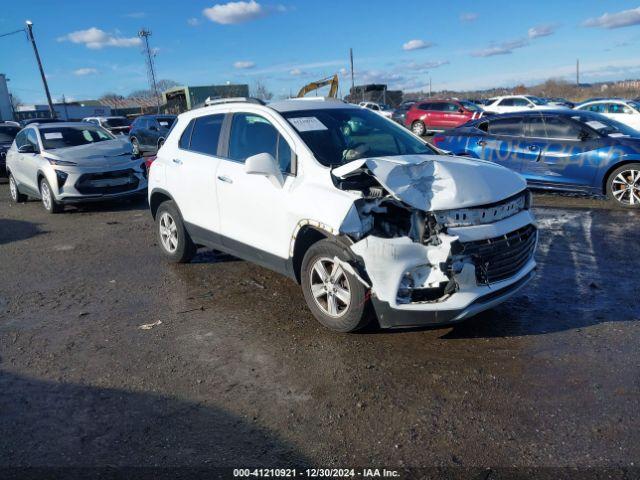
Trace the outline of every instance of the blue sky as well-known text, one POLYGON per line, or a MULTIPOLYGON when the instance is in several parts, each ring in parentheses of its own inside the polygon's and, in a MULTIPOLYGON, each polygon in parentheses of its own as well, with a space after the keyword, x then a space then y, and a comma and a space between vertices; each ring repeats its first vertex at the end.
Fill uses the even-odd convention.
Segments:
MULTIPOLYGON (((308 81, 341 72, 341 93, 346 95, 350 83, 348 57, 349 46, 354 49, 356 82, 379 82, 410 91, 426 89, 431 75, 434 90, 483 88, 533 83, 552 77, 574 80, 576 58, 580 58, 583 82, 640 77, 640 1, 601 0, 516 2, 499 0, 434 2, 364 0, 282 1, 253 0, 237 2, 205 0, 174 1, 150 0, 95 2, 76 0, 24 0, 7 2, 0 13, 0 34, 21 28, 27 18, 34 22, 34 30, 54 98, 91 99, 109 91, 122 94, 147 87, 146 69, 136 34, 142 25, 152 31, 151 44, 157 49, 156 66, 159 77, 191 85, 262 82, 277 96, 293 94, 308 81)), ((0 38, 0 72, 8 75, 10 90, 24 102, 43 102, 44 96, 32 52, 24 34, 0 38)))

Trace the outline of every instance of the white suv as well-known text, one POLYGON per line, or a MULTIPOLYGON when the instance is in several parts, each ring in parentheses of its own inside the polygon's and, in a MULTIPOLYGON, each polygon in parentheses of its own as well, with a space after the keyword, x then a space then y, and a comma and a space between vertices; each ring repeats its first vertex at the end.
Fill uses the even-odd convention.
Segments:
POLYGON ((371 111, 337 101, 288 100, 265 105, 247 100, 217 104, 181 114, 149 172, 149 205, 156 222, 159 244, 165 256, 173 262, 189 262, 200 245, 221 250, 285 274, 300 284, 309 307, 321 324, 338 331, 353 331, 366 325, 376 315, 381 327, 441 324, 463 319, 505 301, 532 278, 537 234, 525 181, 510 170, 488 162, 444 156, 405 129, 371 111))
POLYGON ((486 112, 499 113, 509 113, 533 110, 559 110, 566 109, 566 107, 550 104, 544 99, 530 95, 514 95, 510 96, 491 97, 483 107, 486 112))

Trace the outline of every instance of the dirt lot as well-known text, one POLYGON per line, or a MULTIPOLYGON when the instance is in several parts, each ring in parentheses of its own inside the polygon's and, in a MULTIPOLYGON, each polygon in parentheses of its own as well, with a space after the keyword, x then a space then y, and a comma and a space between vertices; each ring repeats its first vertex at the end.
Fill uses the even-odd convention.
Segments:
POLYGON ((638 466, 640 460, 640 309, 638 300, 640 259, 639 212, 609 209, 602 201, 544 195, 537 197, 541 239, 538 255, 539 273, 534 283, 506 304, 455 327, 342 335, 324 330, 309 314, 298 286, 281 276, 230 257, 203 251, 191 265, 169 266, 161 258, 145 203, 93 206, 50 217, 35 200, 18 206, 9 202, 8 185, 2 181, 0 193, 0 465, 62 466, 185 465, 270 466, 299 465, 340 466, 638 466))

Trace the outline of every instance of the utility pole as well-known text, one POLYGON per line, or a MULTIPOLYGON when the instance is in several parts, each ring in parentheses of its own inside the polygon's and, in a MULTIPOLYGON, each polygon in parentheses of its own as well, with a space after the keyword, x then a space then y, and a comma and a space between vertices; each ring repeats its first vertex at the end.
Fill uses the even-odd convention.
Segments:
POLYGON ((354 68, 353 55, 353 51, 351 47, 350 49, 350 62, 351 78, 351 82, 352 92, 354 92, 355 85, 354 80, 354 68))
POLYGON ((138 36, 143 39, 144 45, 143 49, 146 56, 146 60, 149 80, 150 86, 156 102, 157 112, 159 115, 160 111, 160 103, 156 80, 155 69, 153 59, 153 55, 150 48, 148 38, 152 35, 151 31, 143 28, 139 31, 138 36))
POLYGON ((432 80, 430 74, 429 76, 429 98, 431 98, 432 94, 432 80))
POLYGON ((26 21, 27 33, 28 37, 32 44, 41 76, 43 83, 47 99, 50 112, 51 118, 56 118, 55 112, 49 89, 44 71, 42 65, 38 50, 36 44, 32 29, 33 23, 29 20, 26 21))

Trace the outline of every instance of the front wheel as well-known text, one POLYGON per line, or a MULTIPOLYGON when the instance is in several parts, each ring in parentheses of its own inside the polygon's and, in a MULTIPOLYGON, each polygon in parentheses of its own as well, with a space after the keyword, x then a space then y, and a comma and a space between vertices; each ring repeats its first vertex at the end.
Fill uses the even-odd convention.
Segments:
POLYGON ((421 136, 425 135, 426 131, 426 129, 425 124, 421 121, 416 121, 412 123, 411 129, 413 133, 419 136, 421 136))
POLYGON ((607 180, 606 191, 608 199, 615 202, 625 208, 640 208, 640 163, 630 163, 622 166, 613 171, 609 176, 607 180))
POLYGON ((181 216, 176 204, 172 201, 166 201, 159 206, 156 215, 156 224, 159 243, 164 256, 172 263, 188 263, 195 256, 197 249, 186 230, 181 216))
POLYGON ((342 246, 330 240, 321 240, 310 247, 303 259, 301 275, 303 293, 310 310, 320 323, 332 330, 340 332, 352 332, 363 328, 371 321, 371 316, 368 311, 368 301, 366 288, 344 265, 353 259, 349 252, 342 246))
POLYGON ((47 180, 44 177, 40 182, 40 192, 42 204, 47 211, 52 214, 58 213, 62 210, 62 206, 56 201, 50 186, 47 180))
POLYGON ((14 203, 21 203, 27 201, 27 196, 19 192, 17 184, 12 174, 9 174, 9 184, 10 194, 11 198, 14 203))

